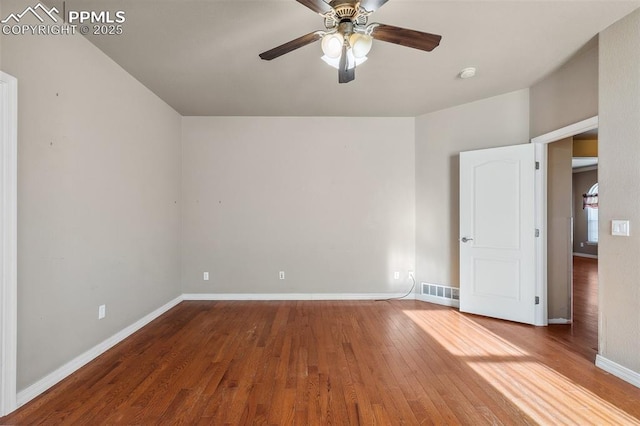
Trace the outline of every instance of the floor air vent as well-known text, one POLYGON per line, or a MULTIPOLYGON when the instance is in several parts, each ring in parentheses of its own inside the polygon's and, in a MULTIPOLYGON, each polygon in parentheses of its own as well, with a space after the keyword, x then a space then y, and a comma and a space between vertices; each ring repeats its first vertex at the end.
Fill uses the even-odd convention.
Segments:
POLYGON ((422 299, 431 302, 451 306, 459 306, 459 288, 452 287, 422 282, 422 299))

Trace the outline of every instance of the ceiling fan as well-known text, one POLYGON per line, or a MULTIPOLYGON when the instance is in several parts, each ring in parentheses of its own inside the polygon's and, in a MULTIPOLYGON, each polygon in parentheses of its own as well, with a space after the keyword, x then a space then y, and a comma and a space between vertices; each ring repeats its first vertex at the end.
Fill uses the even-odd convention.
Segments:
POLYGON ((260 54, 260 58, 264 60, 271 60, 297 49, 322 39, 323 60, 338 69, 338 77, 339 83, 347 83, 355 79, 355 68, 366 60, 374 39, 431 52, 439 44, 442 36, 378 23, 368 24, 368 17, 389 0, 332 0, 328 2, 321 0, 295 0, 322 16, 324 20, 325 30, 316 31, 302 36, 260 54))

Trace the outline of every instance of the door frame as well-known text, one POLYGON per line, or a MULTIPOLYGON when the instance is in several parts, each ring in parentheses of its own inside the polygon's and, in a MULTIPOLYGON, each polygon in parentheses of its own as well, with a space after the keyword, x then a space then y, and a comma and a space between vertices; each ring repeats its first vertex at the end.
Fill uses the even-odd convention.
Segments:
POLYGON ((540 235, 536 243, 536 255, 539 260, 536 264, 536 286, 540 295, 540 304, 536 314, 536 325, 548 325, 547 282, 547 170, 547 162, 548 144, 553 142, 598 128, 598 115, 586 119, 531 139, 531 143, 535 144, 535 156, 539 166, 540 172, 536 173, 535 192, 535 203, 536 209, 535 216, 536 228, 540 230, 540 235))
POLYGON ((0 188, 1 192, 0 201, 0 234, 1 238, 0 251, 0 308, 2 313, 0 317, 0 417, 15 410, 17 405, 16 373, 17 363, 17 125, 17 78, 0 71, 0 188))

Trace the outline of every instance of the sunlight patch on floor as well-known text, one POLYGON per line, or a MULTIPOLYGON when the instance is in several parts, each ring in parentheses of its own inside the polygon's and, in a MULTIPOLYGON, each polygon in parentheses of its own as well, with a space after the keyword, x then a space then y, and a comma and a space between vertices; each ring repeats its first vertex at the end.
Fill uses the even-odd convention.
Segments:
POLYGON ((544 424, 640 424, 639 420, 535 359, 532 355, 467 318, 444 311, 447 315, 438 316, 431 310, 426 318, 424 311, 404 310, 405 314, 437 342, 476 372, 483 381, 489 384, 535 421, 544 424))

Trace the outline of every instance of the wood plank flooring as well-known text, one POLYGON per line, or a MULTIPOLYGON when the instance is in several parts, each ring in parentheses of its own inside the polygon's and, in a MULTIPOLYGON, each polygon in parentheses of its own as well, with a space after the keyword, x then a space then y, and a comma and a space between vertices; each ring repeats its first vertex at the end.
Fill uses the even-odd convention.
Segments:
POLYGON ((463 314, 457 310, 416 301, 368 301, 184 302, 11 415, 0 419, 0 424, 67 424, 88 425, 111 424, 191 424, 214 425, 273 424, 278 425, 417 424, 640 424, 640 390, 596 368, 593 363, 545 329, 463 314))
POLYGON ((564 344, 571 350, 577 352, 594 363, 598 348, 598 261, 595 259, 573 256, 573 323, 568 325, 549 325, 548 330, 549 336, 564 344))

